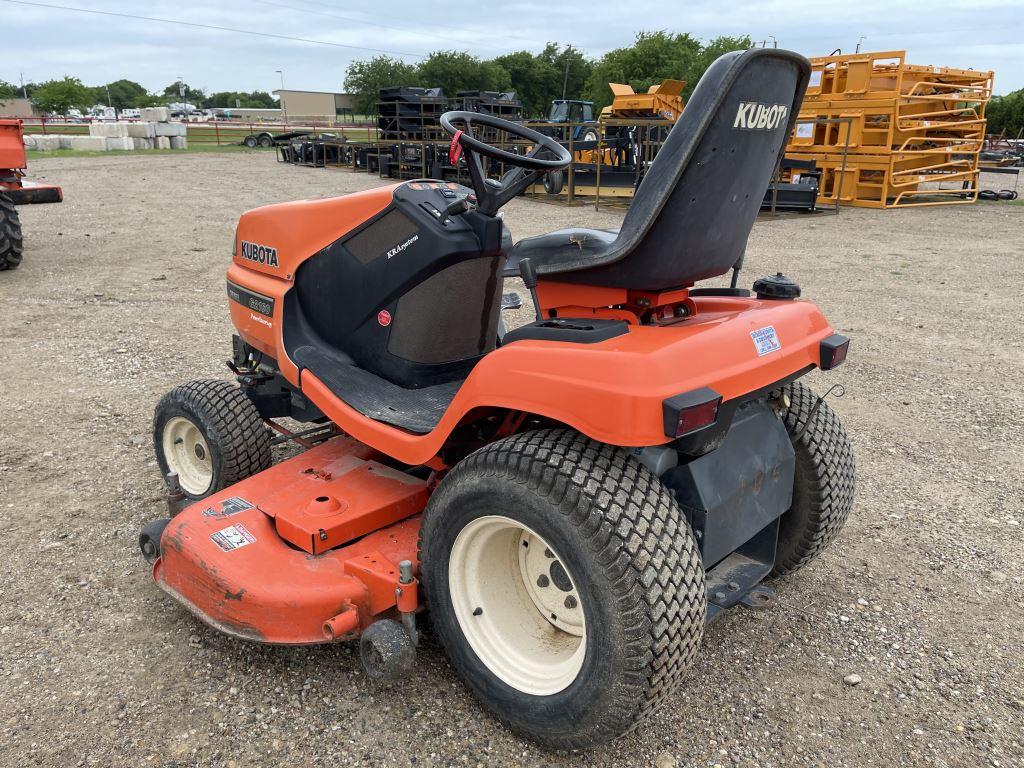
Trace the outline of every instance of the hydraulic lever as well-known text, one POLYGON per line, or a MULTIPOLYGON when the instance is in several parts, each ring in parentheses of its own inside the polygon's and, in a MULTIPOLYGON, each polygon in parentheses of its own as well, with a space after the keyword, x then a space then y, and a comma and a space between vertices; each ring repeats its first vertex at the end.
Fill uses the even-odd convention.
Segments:
POLYGON ((534 304, 536 317, 538 322, 543 319, 539 302, 536 290, 537 280, 537 275, 529 258, 523 258, 518 263, 520 275, 527 288, 529 289, 534 304))

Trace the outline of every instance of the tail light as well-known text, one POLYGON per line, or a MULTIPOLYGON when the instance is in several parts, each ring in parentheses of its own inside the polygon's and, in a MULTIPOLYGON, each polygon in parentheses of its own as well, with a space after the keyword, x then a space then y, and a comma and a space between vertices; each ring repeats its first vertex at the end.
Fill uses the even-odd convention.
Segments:
POLYGON ((690 434, 714 424, 718 416, 718 410, 723 397, 710 388, 702 388, 674 396, 663 401, 664 432, 668 437, 675 438, 690 434))
POLYGON ((847 356, 850 340, 846 337, 839 334, 834 334, 821 341, 820 346, 820 368, 823 370, 831 370, 843 363, 847 356))

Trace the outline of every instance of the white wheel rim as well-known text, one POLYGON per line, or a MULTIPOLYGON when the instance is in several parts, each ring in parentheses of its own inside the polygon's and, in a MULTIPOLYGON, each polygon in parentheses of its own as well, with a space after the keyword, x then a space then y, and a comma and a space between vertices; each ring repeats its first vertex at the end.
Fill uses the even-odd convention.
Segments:
POLYGON ((210 488, 213 478, 213 466, 209 447, 200 429, 191 421, 183 417, 173 417, 165 424, 162 439, 163 451, 169 471, 177 473, 181 487, 192 496, 203 495, 210 488))
POLYGON ((556 552, 535 532, 523 524, 503 516, 484 516, 471 521, 458 535, 451 550, 449 565, 449 588, 455 614, 465 638, 482 663, 505 684, 530 695, 551 695, 566 689, 578 676, 586 655, 586 624, 579 592, 556 552))

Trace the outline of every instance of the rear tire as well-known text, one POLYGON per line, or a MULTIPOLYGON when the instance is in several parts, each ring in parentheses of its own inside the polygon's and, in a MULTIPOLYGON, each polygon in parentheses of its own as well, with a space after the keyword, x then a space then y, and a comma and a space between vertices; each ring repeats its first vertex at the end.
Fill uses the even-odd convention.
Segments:
POLYGON ((698 653, 705 623, 706 603, 704 572, 693 535, 671 494, 647 469, 622 449, 594 442, 570 430, 544 430, 517 435, 492 443, 459 463, 440 484, 424 514, 420 542, 421 572, 434 626, 455 668, 476 697, 510 729, 552 749, 592 748, 632 730, 673 692, 698 653))
POLYGON ((823 401, 812 418, 811 413, 817 400, 814 392, 800 382, 793 382, 782 389, 791 402, 782 416, 796 452, 796 461, 792 507, 781 517, 776 558, 773 575, 785 575, 799 570, 816 558, 834 541, 846 522, 852 507, 855 489, 855 464, 851 443, 835 412, 823 401))
POLYGON ((21 263, 23 258, 23 240, 19 214, 13 202, 8 195, 0 191, 0 271, 16 269, 21 263))
POLYGON ((268 148, 273 146, 273 139, 269 136, 265 135, 258 137, 258 146, 262 148, 268 148))
POLYGON ((192 500, 204 498, 271 466, 271 435, 251 400, 233 383, 222 380, 197 380, 174 388, 161 399, 156 408, 154 418, 154 444, 157 458, 162 474, 177 472, 183 492, 192 500))
POLYGON ((259 145, 255 136, 251 135, 246 137, 243 141, 244 145, 249 148, 255 148, 259 145))

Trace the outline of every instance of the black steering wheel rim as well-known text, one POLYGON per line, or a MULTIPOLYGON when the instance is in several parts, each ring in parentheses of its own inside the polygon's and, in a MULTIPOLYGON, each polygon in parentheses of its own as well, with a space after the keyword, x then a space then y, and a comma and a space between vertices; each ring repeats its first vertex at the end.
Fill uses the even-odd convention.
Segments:
POLYGON ((464 149, 526 170, 546 172, 563 169, 571 164, 572 156, 567 149, 554 139, 526 126, 487 114, 464 111, 449 111, 440 116, 440 125, 453 136, 458 135, 459 142, 464 149), (529 154, 523 155, 494 147, 479 140, 473 135, 472 128, 474 124, 502 130, 514 137, 533 142, 537 148, 529 154), (534 155, 543 148, 555 155, 554 159, 539 158, 534 155), (466 128, 461 129, 454 125, 452 121, 460 121, 466 128))

